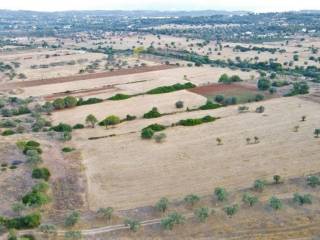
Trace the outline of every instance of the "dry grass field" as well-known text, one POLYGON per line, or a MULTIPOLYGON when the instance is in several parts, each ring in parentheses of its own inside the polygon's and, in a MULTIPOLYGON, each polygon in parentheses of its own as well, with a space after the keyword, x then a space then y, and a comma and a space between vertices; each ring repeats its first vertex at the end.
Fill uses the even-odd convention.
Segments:
MULTIPOLYGON (((319 122, 319 105, 296 98, 283 98, 266 101, 262 104, 267 108, 265 114, 258 114, 253 112, 242 114, 238 113, 236 107, 230 107, 204 112, 208 114, 221 118, 215 122, 193 127, 177 127, 166 130, 167 140, 161 144, 140 139, 139 132, 110 138, 88 141, 84 138, 76 143, 83 152, 83 158, 88 179, 88 196, 90 208, 95 209, 102 207, 112 206, 118 209, 126 209, 153 204, 160 198, 164 196, 175 199, 190 193, 205 195, 211 193, 215 187, 221 186, 230 189, 249 187, 255 179, 271 178, 275 173, 285 177, 290 177, 319 171, 320 166, 318 161, 317 150, 319 146, 319 141, 313 137, 313 130, 319 122), (246 138, 260 137, 260 144, 246 144, 246 138), (216 140, 217 136, 223 140, 223 146, 217 146, 216 140), (307 115, 307 122, 300 122, 301 115, 307 115), (300 132, 294 132, 293 127, 300 124, 300 132)), ((165 121, 175 122, 179 119, 197 115, 204 116, 203 112, 196 113, 192 112, 154 119, 154 123, 165 121)), ((119 129, 128 127, 131 122, 120 125, 119 129)), ((251 111, 261 104, 250 104, 251 111)), ((107 130, 99 134, 107 136, 107 130)))
MULTIPOLYGON (((133 115, 141 118, 143 114, 149 111, 154 107, 158 108, 159 112, 164 113, 169 113, 173 112, 178 111, 175 106, 175 103, 180 100, 184 102, 186 107, 193 108, 198 107, 202 105, 206 102, 206 98, 196 94, 184 90, 172 93, 156 95, 145 95, 134 97, 130 99, 118 101, 107 101, 93 105, 81 106, 73 109, 54 112, 51 117, 54 124, 62 122, 74 125, 78 123, 84 123, 86 116, 90 114, 94 114, 97 118, 97 119, 102 120, 106 117, 110 115, 115 115, 121 118, 125 118, 127 114, 133 115)), ((183 111, 183 109, 179 111, 183 111)))
MULTIPOLYGON (((49 168, 51 173, 49 195, 51 200, 48 205, 37 208, 42 214, 44 223, 54 223, 62 231, 56 239, 60 239, 64 230, 87 230, 82 233, 93 232, 105 227, 118 229, 104 234, 90 234, 83 238, 88 240, 119 239, 286 239, 306 240, 311 235, 319 234, 319 190, 306 185, 306 176, 320 173, 319 151, 320 139, 313 134, 320 126, 319 84, 303 76, 283 75, 279 72, 274 80, 266 70, 266 77, 270 82, 288 80, 288 85, 276 88, 277 92, 257 90, 257 83, 261 72, 246 69, 240 70, 205 65, 196 67, 194 62, 145 54, 139 55, 125 51, 140 46, 146 48, 152 45, 162 50, 178 51, 187 50, 217 60, 239 59, 253 62, 274 60, 280 63, 291 62, 295 53, 301 57, 289 67, 313 65, 320 67, 319 62, 311 61, 312 47, 320 47, 319 38, 294 36, 288 43, 284 41, 254 44, 223 42, 221 50, 216 40, 204 45, 204 40, 181 37, 137 33, 117 34, 107 33, 99 39, 87 33, 79 33, 78 37, 68 39, 36 38, 35 43, 47 42, 55 45, 63 40, 64 44, 60 49, 38 48, 20 50, 18 47, 2 46, 0 62, 11 64, 19 62, 21 66, 13 68, 16 74, 24 73, 26 78, 15 77, 11 81, 7 70, 0 72, 0 93, 3 99, 1 124, 7 126, 0 129, 0 134, 10 128, 15 130, 12 136, 0 136, 0 190, 4 193, 0 197, 0 215, 14 216, 11 203, 21 200, 22 195, 30 191, 37 180, 30 178, 33 166, 26 164, 26 158, 15 145, 17 140, 34 139, 40 142, 43 151, 40 166, 49 168), (208 206, 215 210, 206 223, 200 224, 193 215, 182 225, 171 231, 163 231, 158 220, 167 215, 157 212, 153 205, 162 197, 170 199, 169 212, 175 211, 190 216, 195 208, 187 207, 182 200, 187 194, 198 194, 202 199, 193 207, 208 206), (38 107, 45 102, 68 96, 85 99, 99 98, 104 101, 95 104, 79 106, 75 103, 72 107, 46 113, 45 109, 38 107), (114 126, 92 128, 85 123, 85 118, 92 113, 99 122, 113 114, 124 120, 128 115, 137 117, 131 121, 124 121, 114 126), (165 140, 160 143, 154 138, 147 140, 141 138, 141 129, 155 123, 165 125, 165 140), (196 88, 159 94, 145 94, 152 88, 192 82, 196 88), (307 79, 311 93, 303 96, 283 97, 292 87, 292 83, 307 79), (155 224, 147 224, 137 233, 130 232, 120 226, 127 217, 149 222, 157 220, 155 224), (293 202, 291 195, 296 192, 313 194, 313 204, 299 208, 293 202), (221 107, 214 110, 199 110, 209 99, 214 103, 216 95, 224 95, 224 99, 236 97, 238 103, 221 101, 221 107), (214 121, 188 127, 177 124, 180 120, 202 118, 209 115, 218 118, 214 121), (274 53, 253 51, 234 52, 236 45, 247 47, 279 48, 287 51, 274 53), (246 191, 259 195, 259 202, 253 209, 242 203, 242 194, 246 191), (74 209, 81 213, 80 222, 72 228, 64 226, 65 217, 74 209), (72 137, 51 127, 60 123, 72 125, 85 124, 81 129, 72 129, 72 137), (230 194, 227 202, 218 202, 212 195, 216 187, 225 187, 230 194), (281 213, 272 210, 268 204, 269 198, 274 195, 282 199, 285 205, 281 213), (102 220, 97 213, 98 208, 114 207, 115 213, 110 221, 102 220), (233 218, 226 216, 223 207, 238 202, 242 208, 233 218), (111 56, 77 49, 98 47, 113 48, 115 54, 111 56), (229 76, 238 75, 244 82, 227 84, 218 83, 220 76, 225 73, 229 76), (258 193, 251 188, 256 179, 269 180, 265 191, 258 193), (142 116, 156 106, 163 116, 147 120, 142 116), (119 93, 135 95, 125 100, 112 101, 107 99, 119 93), (283 183, 273 185, 272 180, 276 174, 281 176, 283 183), (32 114, 19 113, 21 106, 31 108, 32 114), (16 169, 11 167, 13 162, 22 159, 16 169), (257 113, 256 109, 261 106, 265 107, 264 113, 257 113), (10 97, 25 99, 32 96, 31 103, 10 97), (241 105, 249 107, 248 111, 238 111, 241 105), (176 108, 177 101, 183 101, 183 108, 176 108), (39 67, 40 63, 49 67, 39 67)), ((238 25, 203 26, 198 29, 234 27, 238 25)), ((174 23, 157 27, 162 30, 178 27, 174 23)), ((21 43, 29 42, 26 38, 16 38, 21 43)), ((193 25, 183 25, 181 29, 190 29, 193 25)), ((34 208, 28 208, 25 212, 32 212, 34 208)))
POLYGON ((221 75, 225 73, 229 75, 238 75, 243 79, 249 81, 252 75, 257 77, 257 73, 253 72, 249 72, 235 71, 225 68, 199 67, 200 68, 181 67, 155 71, 131 74, 129 75, 125 73, 119 76, 114 76, 77 81, 59 83, 42 85, 25 87, 19 92, 18 96, 24 97, 31 96, 49 96, 60 93, 84 90, 91 90, 90 94, 83 97, 101 97, 106 98, 114 94, 114 90, 117 90, 122 93, 133 94, 142 93, 153 88, 161 86, 170 85, 177 83, 183 83, 188 81, 198 86, 213 83, 217 83, 221 75), (108 89, 107 93, 101 93, 100 89, 104 87, 110 87, 114 88, 110 94, 110 89, 108 89))

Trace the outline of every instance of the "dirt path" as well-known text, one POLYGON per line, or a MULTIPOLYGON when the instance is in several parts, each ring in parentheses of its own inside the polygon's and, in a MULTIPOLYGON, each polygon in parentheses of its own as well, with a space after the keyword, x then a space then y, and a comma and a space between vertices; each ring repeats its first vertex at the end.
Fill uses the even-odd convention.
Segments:
POLYGON ((47 85, 52 84, 69 82, 85 80, 100 78, 117 76, 133 74, 140 73, 169 69, 174 68, 176 68, 176 66, 168 65, 159 65, 155 66, 150 66, 127 69, 118 70, 110 72, 104 72, 88 74, 71 76, 67 77, 52 78, 39 80, 32 80, 28 81, 14 82, 2 84, 0 86, 0 90, 8 90, 16 88, 30 87, 34 86, 47 85))

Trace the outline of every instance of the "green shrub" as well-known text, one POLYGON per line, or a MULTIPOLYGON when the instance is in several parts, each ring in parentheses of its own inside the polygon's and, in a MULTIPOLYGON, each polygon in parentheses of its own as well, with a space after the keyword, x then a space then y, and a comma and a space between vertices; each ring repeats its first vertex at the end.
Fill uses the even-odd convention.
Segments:
POLYGON ((166 198, 164 197, 160 199, 156 204, 155 208, 159 211, 164 213, 167 209, 169 204, 169 200, 166 198))
POLYGON ((26 142, 26 147, 31 147, 36 148, 40 147, 40 143, 39 143, 35 141, 31 140, 26 142))
POLYGON ((223 188, 218 187, 218 188, 215 189, 214 193, 219 201, 225 201, 227 199, 228 195, 227 191, 223 188))
POLYGON ((92 114, 90 114, 88 115, 87 116, 85 120, 86 124, 90 124, 93 129, 98 121, 96 117, 92 114))
POLYGON ((177 101, 175 104, 176 108, 180 109, 184 107, 184 102, 182 101, 177 101))
POLYGON ((6 129, 8 130, 4 130, 1 135, 4 136, 8 136, 16 134, 14 133, 16 132, 10 129, 6 129))
POLYGON ((256 98, 254 99, 256 102, 261 101, 264 99, 264 96, 260 94, 258 94, 254 97, 256 98))
POLYGON ((291 96, 307 94, 309 93, 309 87, 307 83, 308 82, 296 82, 294 83, 293 84, 293 89, 286 95, 284 96, 291 96))
POLYGON ((196 209, 194 213, 197 218, 200 222, 205 222, 209 216, 210 212, 208 207, 202 207, 197 209, 196 209))
POLYGON ((80 98, 77 103, 77 106, 88 105, 99 103, 103 102, 103 99, 95 98, 90 98, 86 100, 84 100, 81 98, 80 98))
POLYGON ((256 191, 258 191, 262 192, 265 188, 266 184, 266 181, 258 179, 258 181, 257 179, 254 183, 254 186, 253 186, 256 191))
POLYGON ((301 195, 297 193, 295 193, 293 197, 293 200, 294 202, 299 204, 300 205, 308 204, 312 204, 312 198, 310 194, 301 195))
POLYGON ((245 193, 243 196, 242 200, 243 202, 251 207, 257 203, 258 201, 258 197, 255 196, 248 193, 245 193))
POLYGON ((31 192, 26 194, 22 199, 23 204, 34 207, 39 207, 49 202, 49 197, 43 192, 35 191, 31 191, 31 192))
POLYGON ((140 222, 137 220, 130 219, 126 219, 124 222, 125 225, 130 227, 129 228, 129 229, 134 232, 137 232, 141 226, 140 222))
POLYGON ((48 183, 44 181, 40 181, 40 182, 33 186, 32 191, 41 192, 45 193, 46 192, 47 192, 49 188, 49 184, 48 183))
POLYGON ((83 129, 85 126, 82 124, 77 124, 73 126, 73 129, 83 129))
POLYGON ((279 210, 281 209, 283 205, 281 200, 273 196, 273 197, 270 198, 269 203, 271 207, 275 210, 279 210))
POLYGON ((216 95, 215 97, 215 101, 218 103, 222 103, 224 100, 224 96, 222 95, 216 95))
POLYGON ((3 128, 13 128, 17 126, 17 122, 10 120, 1 120, 0 123, 0 127, 3 128))
POLYGON ((207 110, 220 108, 221 106, 220 104, 216 104, 211 102, 212 101, 207 101, 206 104, 199 107, 200 110, 207 110))
POLYGON ((127 115, 125 120, 127 121, 131 121, 136 119, 136 116, 134 116, 127 114, 129 115, 127 115))
POLYGON ((36 165, 42 162, 41 156, 40 156, 38 151, 34 149, 33 150, 29 150, 25 153, 27 157, 27 163, 31 164, 32 165, 36 165))
POLYGON ((188 89, 196 87, 195 85, 189 82, 188 83, 182 84, 178 83, 170 86, 164 86, 158 87, 154 89, 147 91, 147 94, 159 94, 172 92, 181 90, 186 89, 188 89))
POLYGON ((223 101, 223 102, 224 105, 228 106, 229 105, 233 105, 237 104, 237 100, 238 101, 236 97, 229 97, 227 98, 223 101))
POLYGON ((60 110, 65 108, 65 103, 64 99, 58 98, 59 99, 55 99, 52 104, 53 104, 54 109, 59 110, 60 110))
POLYGON ((107 220, 110 220, 114 211, 115 210, 111 207, 106 207, 108 208, 100 208, 97 212, 98 215, 103 218, 107 220))
POLYGON ((230 217, 231 217, 237 213, 239 209, 239 207, 236 203, 235 205, 225 207, 224 210, 226 214, 230 217))
POLYGON ((41 222, 41 215, 38 213, 33 213, 25 216, 9 219, 5 219, 3 220, 4 224, 5 227, 9 229, 30 229, 35 228, 39 226, 41 222))
POLYGON ((179 125, 186 126, 192 126, 199 125, 203 123, 202 119, 184 119, 186 120, 181 120, 179 121, 179 125))
POLYGON ((37 154, 35 153, 36 151, 37 153, 38 154, 42 154, 42 149, 39 147, 28 146, 26 145, 23 150, 23 153, 28 156, 32 156, 37 154))
POLYGON ((157 108, 155 107, 153 107, 152 110, 144 114, 143 117, 147 119, 153 118, 157 118, 161 116, 161 114, 159 113, 157 108))
POLYGON ((72 108, 76 106, 77 106, 77 99, 75 97, 71 96, 68 96, 64 98, 65 106, 65 108, 72 108))
POLYGON ((143 129, 147 129, 147 128, 151 129, 155 132, 157 132, 162 131, 166 129, 166 126, 159 124, 152 124, 148 126, 143 129))
POLYGON ((128 99, 132 96, 128 95, 119 93, 120 94, 117 94, 107 99, 110 100, 115 100, 113 101, 118 100, 123 100, 128 99))
POLYGON ((39 179, 45 179, 43 180, 48 181, 51 175, 49 170, 46 168, 35 168, 34 170, 33 168, 32 174, 32 178, 39 179))
POLYGON ((172 212, 174 213, 170 213, 166 218, 162 219, 160 223, 161 227, 167 230, 172 230, 175 225, 182 224, 185 222, 185 217, 180 214, 176 212, 172 212))
POLYGON ((268 79, 264 78, 260 78, 258 81, 257 86, 259 90, 264 91, 269 89, 271 85, 271 83, 268 79))
POLYGON ((230 77, 226 74, 222 74, 224 75, 221 75, 218 82, 220 83, 229 84, 236 82, 240 82, 243 81, 238 75, 234 75, 230 77))
POLYGON ((51 127, 51 130, 58 132, 72 132, 72 127, 70 125, 62 123, 59 123, 58 125, 51 127))
POLYGON ((312 187, 314 188, 315 187, 320 185, 320 181, 319 177, 315 176, 309 176, 307 179, 307 184, 312 187))
POLYGON ((67 147, 63 147, 65 148, 62 148, 62 151, 66 153, 67 153, 71 152, 75 150, 74 148, 67 147))
POLYGON ((229 76, 226 74, 222 74, 220 77, 218 82, 223 83, 230 83, 229 76))
POLYGON ((79 220, 80 218, 80 213, 76 211, 73 211, 71 214, 66 217, 64 224, 66 227, 70 227, 75 225, 79 220))
POLYGON ((153 137, 154 133, 154 132, 153 130, 149 128, 146 128, 142 130, 141 133, 141 138, 146 139, 151 139, 153 137))
POLYGON ((209 115, 206 116, 201 119, 203 123, 212 122, 216 120, 218 118, 215 118, 209 115))
POLYGON ((181 120, 177 123, 180 125, 185 126, 192 126, 199 125, 203 123, 205 123, 212 122, 216 120, 216 118, 212 117, 208 115, 202 118, 196 119, 189 119, 181 120))
POLYGON ((106 117, 103 121, 103 125, 107 127, 107 126, 116 125, 120 123, 121 122, 120 118, 114 115, 113 115, 106 117))
POLYGON ((187 195, 184 199, 184 200, 187 204, 192 206, 198 202, 200 201, 200 197, 194 194, 191 194, 187 195))

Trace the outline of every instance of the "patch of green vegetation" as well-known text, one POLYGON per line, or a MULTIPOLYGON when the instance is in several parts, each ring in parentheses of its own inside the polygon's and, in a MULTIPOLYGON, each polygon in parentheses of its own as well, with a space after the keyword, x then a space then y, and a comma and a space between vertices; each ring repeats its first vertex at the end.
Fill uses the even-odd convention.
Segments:
POLYGON ((305 82, 295 82, 297 83, 293 83, 293 89, 286 95, 284 96, 291 96, 307 94, 309 93, 309 87, 307 83, 305 82))
POLYGON ((190 119, 180 120, 178 123, 178 125, 187 126, 192 126, 199 125, 201 124, 215 121, 218 118, 213 117, 208 115, 209 116, 206 116, 202 118, 194 119, 190 119))
POLYGON ((157 94, 168 93, 172 92, 186 89, 190 89, 195 87, 197 86, 189 82, 188 83, 182 84, 178 83, 170 86, 163 86, 155 88, 146 92, 148 94, 157 94))
POLYGON ((244 81, 237 75, 234 75, 230 77, 226 74, 222 74, 224 75, 221 75, 219 79, 219 83, 230 84, 236 82, 240 82, 244 81))
POLYGON ((88 105, 99 103, 103 102, 103 99, 95 98, 90 98, 86 100, 84 100, 81 98, 80 98, 77 103, 77 106, 88 105))
POLYGON ((114 101, 119 100, 123 100, 128 99, 132 96, 128 95, 119 93, 120 94, 117 94, 107 99, 109 100, 113 100, 114 101))
POLYGON ((3 131, 1 135, 4 136, 10 136, 15 134, 16 132, 10 129, 7 129, 3 131))
POLYGON ((144 118, 148 119, 153 118, 157 118, 161 116, 161 115, 156 107, 153 107, 152 110, 151 110, 143 115, 144 118))
POLYGON ((65 148, 62 148, 62 152, 67 153, 71 152, 75 150, 74 148, 67 147, 63 147, 65 148))
POLYGON ((83 129, 85 126, 84 125, 79 123, 80 124, 75 124, 73 127, 73 129, 83 129))
POLYGON ((162 131, 166 129, 166 126, 159 124, 152 124, 148 126, 143 129, 143 130, 148 128, 154 131, 155 132, 157 132, 162 131))
POLYGON ((17 230, 24 229, 32 229, 38 227, 41 223, 41 217, 40 213, 33 213, 25 216, 13 218, 4 218, 0 217, 0 223, 4 225, 7 229, 19 229, 17 230))
POLYGON ((220 104, 217 104, 210 101, 207 101, 206 104, 203 105, 198 108, 201 110, 205 110, 216 109, 222 107, 220 104))
POLYGON ((34 170, 33 168, 32 174, 32 178, 39 179, 45 179, 43 180, 48 181, 51 175, 49 170, 46 168, 35 168, 34 170))
POLYGON ((52 130, 58 132, 72 132, 72 128, 73 130, 72 126, 69 125, 64 123, 59 123, 59 124, 50 128, 50 130, 52 130))

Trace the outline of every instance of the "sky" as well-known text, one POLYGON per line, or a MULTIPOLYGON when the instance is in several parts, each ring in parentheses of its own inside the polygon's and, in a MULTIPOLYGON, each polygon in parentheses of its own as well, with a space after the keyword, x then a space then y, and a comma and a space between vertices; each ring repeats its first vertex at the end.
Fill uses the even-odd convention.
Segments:
POLYGON ((0 9, 23 10, 48 11, 77 10, 228 10, 232 11, 237 10, 245 10, 259 12, 280 11, 303 10, 320 10, 320 0, 0 0, 0 9))

